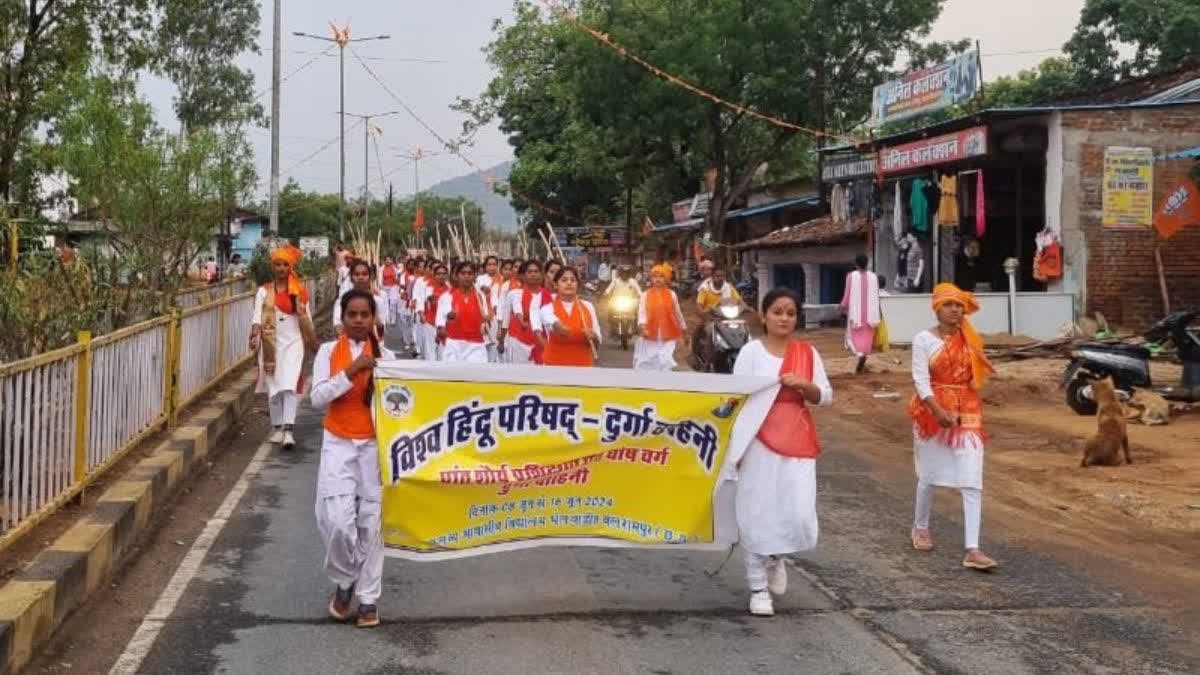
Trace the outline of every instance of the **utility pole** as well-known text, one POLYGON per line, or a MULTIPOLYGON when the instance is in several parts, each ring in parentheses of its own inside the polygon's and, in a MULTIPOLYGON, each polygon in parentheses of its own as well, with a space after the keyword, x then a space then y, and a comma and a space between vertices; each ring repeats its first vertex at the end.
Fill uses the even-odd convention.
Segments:
POLYGON ((273 31, 273 58, 271 120, 271 161, 270 202, 268 232, 278 235, 279 229, 280 138, 281 86, 281 8, 282 0, 274 0, 273 31))
POLYGON ((370 177, 369 166, 370 144, 371 120, 377 117, 384 117, 398 114, 402 111, 389 111, 389 112, 373 114, 366 114, 342 113, 343 120, 348 116, 362 119, 364 123, 364 226, 369 225, 369 214, 370 192, 369 187, 370 177))
POLYGON ((376 40, 390 40, 390 35, 380 35, 351 39, 349 22, 340 28, 331 22, 331 26, 333 37, 327 37, 301 32, 293 32, 294 36, 314 39, 337 44, 339 48, 339 89, 340 107, 339 112, 340 134, 340 193, 338 218, 339 224, 339 240, 345 240, 345 159, 345 51, 346 47, 353 43, 376 40))

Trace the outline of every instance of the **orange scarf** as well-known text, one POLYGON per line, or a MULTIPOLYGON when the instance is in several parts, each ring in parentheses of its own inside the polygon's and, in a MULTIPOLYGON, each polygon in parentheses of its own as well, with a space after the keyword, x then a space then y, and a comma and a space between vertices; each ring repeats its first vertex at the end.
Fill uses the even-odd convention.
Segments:
POLYGON ((568 336, 560 336, 555 330, 551 330, 543 357, 545 365, 574 366, 582 366, 589 367, 595 364, 589 340, 586 336, 586 329, 591 327, 593 323, 592 315, 583 304, 583 300, 576 299, 570 312, 567 312, 561 299, 554 301, 554 312, 560 326, 568 332, 568 336))
POLYGON ((930 359, 929 368, 934 399, 957 423, 951 427, 942 429, 933 413, 916 394, 909 403, 909 413, 914 421, 918 435, 924 440, 936 438, 949 447, 963 447, 968 437, 974 435, 984 438, 982 399, 973 384, 974 359, 965 333, 961 331, 944 342, 943 347, 930 359))
MULTIPOLYGON (((324 428, 338 437, 353 440, 367 440, 376 437, 370 408, 363 400, 372 372, 364 370, 356 374, 351 380, 351 390, 331 403, 324 420, 324 428)), ((331 354, 330 361, 330 375, 334 376, 347 370, 354 360, 352 354, 348 337, 343 335, 338 340, 331 354)), ((375 354, 372 346, 368 341, 363 348, 363 353, 375 354)))
POLYGON ((646 328, 649 339, 663 341, 678 340, 682 335, 682 328, 679 323, 675 309, 675 300, 670 289, 663 287, 647 289, 645 296, 646 308, 646 328))
MULTIPOLYGON (((994 369, 984 353, 984 344, 982 338, 976 331, 971 323, 964 317, 961 322, 960 332, 965 340, 964 347, 969 358, 972 371, 971 386, 977 390, 982 388, 990 375, 994 373, 994 369)), ((966 316, 979 312, 979 306, 973 294, 962 290, 950 283, 940 283, 933 289, 932 306, 935 312, 943 305, 952 302, 958 303, 964 307, 966 316)))
MULTIPOLYGON (((793 389, 781 387, 757 435, 758 440, 779 455, 796 458, 817 458, 821 452, 814 420, 803 395, 793 389)), ((794 374, 807 381, 812 381, 814 366, 814 351, 811 345, 798 339, 791 339, 788 344, 779 375, 794 374)))

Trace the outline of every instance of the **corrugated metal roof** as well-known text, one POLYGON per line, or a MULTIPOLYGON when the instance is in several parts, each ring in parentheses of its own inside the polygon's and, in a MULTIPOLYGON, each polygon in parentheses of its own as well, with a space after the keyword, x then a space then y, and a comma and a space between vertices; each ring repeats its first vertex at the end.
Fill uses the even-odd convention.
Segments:
POLYGON ((653 232, 655 234, 681 230, 698 228, 704 222, 704 218, 696 218, 678 223, 659 223, 654 225, 653 232))
POLYGON ((1192 148, 1186 149, 1171 153, 1166 154, 1157 158, 1160 160, 1183 159, 1192 158, 1200 158, 1200 145, 1192 148))
POLYGON ((736 245, 735 249, 742 250, 773 248, 801 248, 811 246, 820 246, 840 244, 861 239, 865 239, 869 221, 861 217, 854 218, 848 223, 835 223, 831 216, 827 215, 803 223, 779 229, 759 238, 736 245))
POLYGON ((1195 102, 1200 100, 1200 78, 1196 78, 1171 88, 1140 100, 1140 103, 1195 102))
POLYGON ((816 195, 808 195, 803 197, 787 199, 757 206, 744 208, 732 211, 727 214, 727 219, 736 219, 754 216, 794 207, 799 206, 816 207, 820 205, 820 198, 816 195))

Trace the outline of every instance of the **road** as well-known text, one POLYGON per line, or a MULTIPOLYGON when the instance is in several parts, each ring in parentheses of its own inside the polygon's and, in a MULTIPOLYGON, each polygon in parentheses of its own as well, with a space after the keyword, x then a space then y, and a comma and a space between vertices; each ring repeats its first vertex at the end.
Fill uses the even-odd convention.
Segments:
MULTIPOLYGON (((323 555, 312 514, 321 420, 302 406, 294 453, 266 452, 260 466, 252 464, 238 500, 239 477, 266 434, 260 418, 177 505, 171 518, 125 575, 71 621, 29 672, 106 673, 122 656, 142 673, 882 673, 1182 673, 1200 670, 1195 642, 1176 628, 1179 616, 1111 590, 1047 555, 986 536, 1003 530, 1003 523, 984 520, 985 546, 1005 566, 993 575, 963 571, 956 548, 962 534, 954 498, 942 496, 934 525, 939 551, 918 555, 907 544, 910 507, 907 490, 877 481, 871 467, 844 450, 854 438, 827 434, 818 474, 822 542, 815 554, 791 560, 791 586, 772 619, 749 617, 739 555, 722 566, 725 554, 574 548, 547 548, 439 563, 387 560, 381 609, 384 625, 371 631, 331 623, 324 612, 330 585, 321 572, 323 555), (207 552, 195 544, 206 524, 215 535, 207 552), (224 501, 229 512, 224 520, 211 521, 224 501), (179 601, 169 602, 173 574, 179 601)), ((630 355, 605 349, 602 364, 626 365, 630 355)))

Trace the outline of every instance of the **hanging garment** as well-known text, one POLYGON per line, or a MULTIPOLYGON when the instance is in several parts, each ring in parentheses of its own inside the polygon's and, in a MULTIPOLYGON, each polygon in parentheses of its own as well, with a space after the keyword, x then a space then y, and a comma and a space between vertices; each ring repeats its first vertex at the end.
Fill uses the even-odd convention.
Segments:
POLYGON ((981 169, 977 175, 976 188, 975 213, 976 227, 976 236, 982 238, 986 231, 986 209, 984 189, 984 175, 981 169))
POLYGON ((929 181, 919 178, 913 180, 911 184, 910 202, 911 216, 911 225, 913 230, 919 232, 928 232, 930 224, 930 210, 925 188, 929 185, 929 181))
POLYGON ((938 224, 942 226, 956 226, 959 222, 959 212, 957 195, 958 183, 956 176, 950 174, 942 175, 940 182, 941 198, 938 211, 938 224))
POLYGON ((1062 247, 1055 233, 1047 228, 1037 235, 1035 239, 1037 249, 1034 261, 1033 277, 1036 281, 1044 283, 1062 276, 1062 247))
POLYGON ((903 204, 901 186, 899 180, 895 183, 893 207, 893 219, 892 223, 893 229, 893 236, 898 241, 904 234, 903 209, 903 204))

